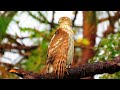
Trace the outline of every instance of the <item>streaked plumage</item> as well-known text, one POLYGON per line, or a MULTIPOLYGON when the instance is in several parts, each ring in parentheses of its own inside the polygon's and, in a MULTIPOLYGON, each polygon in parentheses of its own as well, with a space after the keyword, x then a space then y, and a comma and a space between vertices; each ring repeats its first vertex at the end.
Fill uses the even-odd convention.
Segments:
POLYGON ((59 26, 57 30, 51 40, 48 47, 47 63, 47 73, 50 73, 55 72, 53 73, 59 77, 57 78, 62 78, 64 75, 65 70, 66 72, 66 68, 70 68, 71 63, 72 63, 74 52, 74 40, 73 38, 74 34, 72 30, 72 26, 71 28, 72 25, 71 20, 67 17, 61 17, 59 20, 59 26))

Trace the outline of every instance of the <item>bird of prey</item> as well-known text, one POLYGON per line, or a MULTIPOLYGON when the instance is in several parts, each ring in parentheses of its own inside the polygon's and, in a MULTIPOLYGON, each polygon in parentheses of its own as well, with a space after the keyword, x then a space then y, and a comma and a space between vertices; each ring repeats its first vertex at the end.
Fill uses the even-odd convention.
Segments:
POLYGON ((61 17, 59 20, 59 26, 51 40, 48 46, 47 63, 46 61, 47 67, 47 71, 45 72, 50 73, 54 73, 55 76, 56 74, 58 78, 62 78, 64 77, 64 73, 67 72, 67 68, 70 68, 70 66, 73 60, 74 50, 74 34, 72 30, 72 20, 71 22, 70 18, 66 17, 61 17))

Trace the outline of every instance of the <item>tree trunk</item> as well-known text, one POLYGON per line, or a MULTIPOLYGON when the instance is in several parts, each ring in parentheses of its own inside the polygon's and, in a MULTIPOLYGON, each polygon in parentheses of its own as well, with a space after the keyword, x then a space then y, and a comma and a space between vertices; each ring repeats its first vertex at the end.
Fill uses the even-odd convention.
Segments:
POLYGON ((90 47, 94 47, 95 43, 96 35, 97 27, 96 12, 94 11, 83 11, 83 37, 87 40, 89 41, 89 45, 88 45, 84 48, 82 50, 82 54, 81 61, 77 64, 80 65, 87 63, 89 59, 93 57, 95 53, 93 49, 90 49, 90 47))

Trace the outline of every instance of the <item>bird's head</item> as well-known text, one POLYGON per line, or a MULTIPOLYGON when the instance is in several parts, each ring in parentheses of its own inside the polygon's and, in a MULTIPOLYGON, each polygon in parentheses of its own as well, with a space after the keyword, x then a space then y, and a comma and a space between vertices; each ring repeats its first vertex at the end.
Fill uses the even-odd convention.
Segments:
POLYGON ((66 17, 61 17, 58 22, 60 24, 58 25, 65 24, 72 26, 72 22, 70 18, 66 17))

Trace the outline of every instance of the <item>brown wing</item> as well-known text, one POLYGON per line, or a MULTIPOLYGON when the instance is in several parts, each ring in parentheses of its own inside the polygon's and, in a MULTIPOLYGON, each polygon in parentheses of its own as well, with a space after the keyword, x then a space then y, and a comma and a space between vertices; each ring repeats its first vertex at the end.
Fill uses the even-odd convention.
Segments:
POLYGON ((55 34, 52 38, 49 44, 48 49, 47 63, 52 63, 55 57, 56 56, 60 54, 67 54, 68 48, 68 33, 63 30, 61 28, 57 30, 55 34))
POLYGON ((60 28, 60 29, 57 30, 55 34, 51 40, 50 45, 49 43, 48 51, 47 64, 49 64, 53 65, 54 71, 55 72, 59 75, 60 73, 63 74, 64 73, 65 65, 66 67, 67 55, 68 50, 69 46, 68 48, 69 44, 68 46, 68 40, 69 36, 68 33, 60 28))

